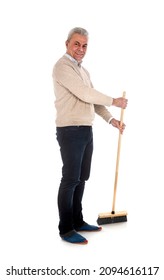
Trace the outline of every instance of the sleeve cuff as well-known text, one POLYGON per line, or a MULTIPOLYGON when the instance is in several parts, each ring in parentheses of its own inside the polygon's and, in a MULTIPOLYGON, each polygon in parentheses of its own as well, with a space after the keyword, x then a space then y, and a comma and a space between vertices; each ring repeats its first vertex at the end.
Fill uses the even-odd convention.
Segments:
POLYGON ((108 121, 109 125, 111 121, 114 117, 110 117, 108 121))

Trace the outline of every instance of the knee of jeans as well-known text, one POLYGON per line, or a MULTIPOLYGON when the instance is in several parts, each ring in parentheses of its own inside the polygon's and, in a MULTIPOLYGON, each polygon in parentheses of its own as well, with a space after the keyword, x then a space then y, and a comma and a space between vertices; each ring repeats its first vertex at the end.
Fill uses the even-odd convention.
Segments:
POLYGON ((76 178, 68 178, 62 177, 61 182, 62 187, 69 188, 73 188, 78 185, 81 181, 80 179, 76 178))
POLYGON ((88 175, 90 174, 83 176, 80 177, 80 181, 84 181, 84 182, 88 180, 90 176, 88 175))

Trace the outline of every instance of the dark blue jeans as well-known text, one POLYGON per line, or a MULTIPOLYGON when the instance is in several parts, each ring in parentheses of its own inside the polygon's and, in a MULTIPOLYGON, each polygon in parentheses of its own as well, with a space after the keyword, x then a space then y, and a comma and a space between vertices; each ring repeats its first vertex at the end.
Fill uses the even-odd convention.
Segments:
POLYGON ((85 181, 88 180, 90 173, 91 163, 93 148, 93 141, 92 126, 68 126, 66 127, 57 127, 57 138, 60 148, 61 156, 63 164, 62 171, 62 177, 59 189, 58 196, 59 222, 59 228, 60 236, 70 231, 79 227, 84 223, 82 211, 82 199, 85 185, 85 181))

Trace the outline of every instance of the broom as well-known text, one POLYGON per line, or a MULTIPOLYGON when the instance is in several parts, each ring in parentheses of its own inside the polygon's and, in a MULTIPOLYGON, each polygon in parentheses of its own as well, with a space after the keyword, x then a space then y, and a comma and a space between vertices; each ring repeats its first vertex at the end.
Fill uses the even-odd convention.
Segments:
MULTIPOLYGON (((117 152, 116 167, 115 174, 114 189, 113 198, 112 211, 110 212, 104 213, 100 213, 98 216, 97 223, 100 225, 104 224, 108 224, 122 222, 126 222, 127 220, 127 212, 125 211, 115 212, 116 193, 117 187, 118 177, 119 163, 120 155, 121 141, 121 137, 122 135, 119 131, 118 145, 117 152)), ((121 109, 120 123, 122 126, 123 122, 123 119, 124 109, 121 109)), ((123 94, 124 99, 126 94, 124 91, 123 94)))

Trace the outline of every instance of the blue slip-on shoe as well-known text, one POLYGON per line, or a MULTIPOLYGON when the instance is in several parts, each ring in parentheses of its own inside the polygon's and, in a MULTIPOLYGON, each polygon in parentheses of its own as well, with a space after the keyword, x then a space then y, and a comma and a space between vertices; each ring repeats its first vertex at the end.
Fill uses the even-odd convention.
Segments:
POLYGON ((88 223, 84 222, 84 224, 80 227, 75 229, 78 231, 86 231, 90 232, 95 231, 101 231, 102 229, 102 227, 95 226, 93 225, 89 225, 88 223))
POLYGON ((83 245, 88 243, 88 240, 83 237, 83 236, 79 234, 74 230, 71 231, 63 235, 61 235, 61 237, 64 241, 75 244, 79 244, 83 245))

